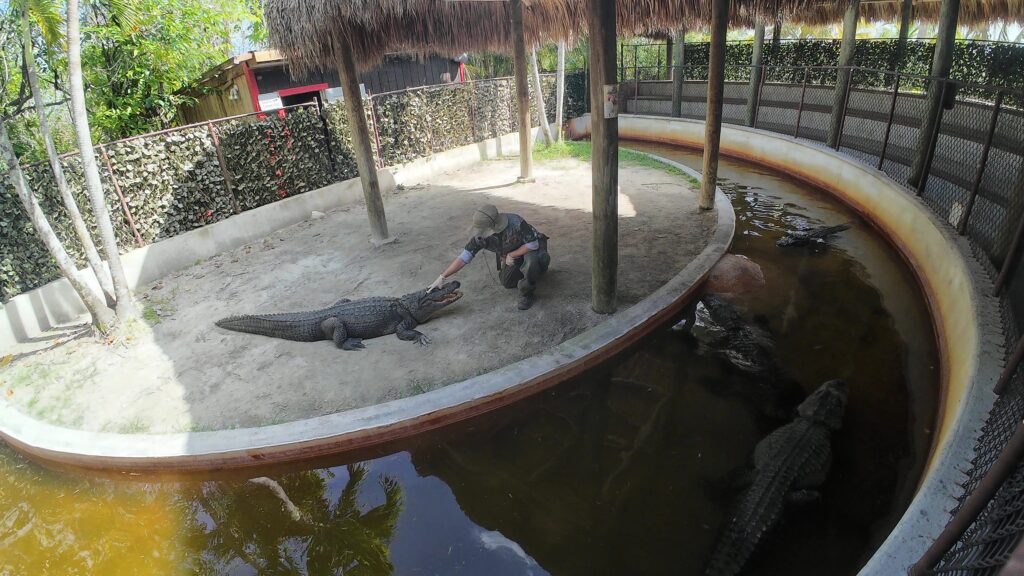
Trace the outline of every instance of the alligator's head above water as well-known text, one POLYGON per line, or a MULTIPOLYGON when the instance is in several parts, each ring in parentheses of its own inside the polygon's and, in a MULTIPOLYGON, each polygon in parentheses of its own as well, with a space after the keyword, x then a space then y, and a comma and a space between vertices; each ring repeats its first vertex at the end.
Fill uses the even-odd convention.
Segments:
POLYGON ((405 295, 400 299, 419 324, 425 322, 435 313, 460 299, 464 295, 459 289, 461 284, 457 281, 451 281, 444 284, 438 288, 431 291, 424 289, 405 295))
POLYGON ((831 380, 821 385, 818 389, 804 400, 797 408, 799 416, 821 423, 832 430, 838 430, 841 426, 848 395, 848 388, 843 380, 831 380))
POLYGON ((734 306, 717 295, 712 293, 707 293, 700 299, 711 318, 716 324, 725 329, 733 329, 743 327, 746 323, 742 317, 734 306))
POLYGON ((800 246, 809 243, 809 239, 805 233, 797 232, 791 232, 778 239, 776 243, 777 247, 789 247, 800 246))

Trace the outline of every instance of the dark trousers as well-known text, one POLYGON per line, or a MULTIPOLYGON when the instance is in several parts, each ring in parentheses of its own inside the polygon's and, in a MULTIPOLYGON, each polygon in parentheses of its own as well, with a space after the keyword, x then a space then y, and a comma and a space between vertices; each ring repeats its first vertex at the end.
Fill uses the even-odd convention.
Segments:
POLYGON ((512 266, 503 265, 499 273, 499 278, 503 286, 509 289, 518 287, 520 295, 531 295, 536 288, 536 284, 539 279, 547 270, 550 263, 550 259, 545 241, 538 250, 527 252, 524 256, 517 258, 512 266))

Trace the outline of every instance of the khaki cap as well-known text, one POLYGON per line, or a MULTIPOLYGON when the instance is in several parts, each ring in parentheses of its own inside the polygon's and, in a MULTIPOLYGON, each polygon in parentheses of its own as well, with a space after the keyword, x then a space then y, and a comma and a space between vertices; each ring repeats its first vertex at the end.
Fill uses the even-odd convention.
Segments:
POLYGON ((506 214, 499 213, 495 205, 489 204, 479 206, 474 212, 473 217, 473 223, 471 231, 471 238, 480 237, 486 237, 500 232, 506 228, 508 224, 508 218, 506 214))

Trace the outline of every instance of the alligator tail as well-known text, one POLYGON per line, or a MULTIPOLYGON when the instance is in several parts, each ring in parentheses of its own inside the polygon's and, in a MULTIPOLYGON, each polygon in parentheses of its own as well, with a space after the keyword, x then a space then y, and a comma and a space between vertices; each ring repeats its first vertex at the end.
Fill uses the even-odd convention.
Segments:
POLYGON ((755 549, 762 536, 770 529, 782 511, 789 483, 780 477, 770 478, 758 477, 741 500, 731 516, 707 566, 705 576, 733 576, 740 572, 755 549))
POLYGON ((229 330, 296 341, 308 342, 326 339, 318 321, 299 321, 276 318, 272 315, 239 315, 221 319, 215 322, 216 326, 229 330))
POLYGON ((825 238, 834 234, 848 230, 852 227, 850 223, 842 224, 820 228, 813 231, 809 234, 809 238, 814 239, 820 239, 825 238))

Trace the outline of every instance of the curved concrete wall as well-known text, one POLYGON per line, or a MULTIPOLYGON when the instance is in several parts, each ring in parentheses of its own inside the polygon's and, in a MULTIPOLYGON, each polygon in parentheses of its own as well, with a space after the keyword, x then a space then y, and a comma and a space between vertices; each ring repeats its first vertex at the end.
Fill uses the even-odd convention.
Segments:
MULTIPOLYGON (((990 297, 990 281, 974 258, 969 245, 915 196, 879 171, 822 146, 761 130, 723 125, 721 153, 754 162, 791 175, 826 190, 859 212, 896 246, 918 278, 927 299, 938 339, 941 367, 941 399, 938 427, 928 464, 916 496, 898 525, 861 573, 874 575, 905 573, 944 526, 961 490, 958 484, 965 479, 960 469, 968 469, 977 434, 994 399, 991 389, 999 375, 1003 359, 1003 340, 997 300, 990 297)), ((670 143, 695 148, 703 147, 704 122, 651 116, 621 115, 619 122, 620 138, 670 143)), ((589 117, 574 120, 570 132, 580 135, 589 134, 589 117)))

